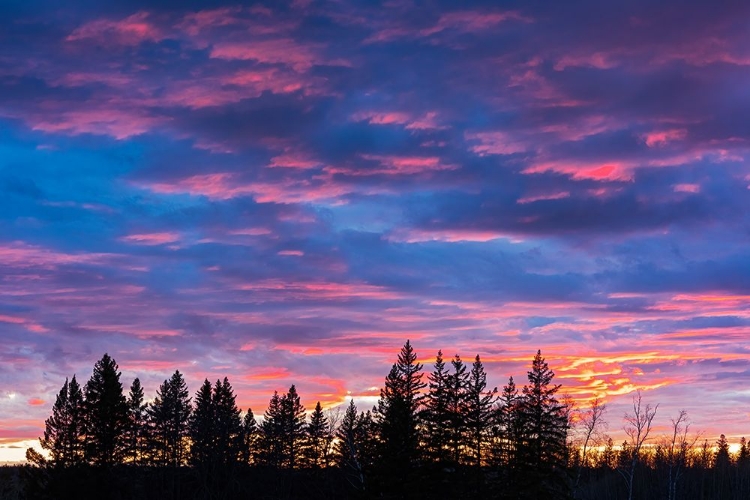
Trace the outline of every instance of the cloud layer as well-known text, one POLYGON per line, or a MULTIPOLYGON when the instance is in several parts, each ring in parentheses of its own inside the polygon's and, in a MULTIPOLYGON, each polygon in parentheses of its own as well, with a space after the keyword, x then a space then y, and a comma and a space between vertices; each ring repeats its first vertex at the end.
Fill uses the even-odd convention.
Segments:
POLYGON ((411 338, 426 365, 438 350, 484 357, 493 383, 501 386, 511 374, 522 379, 533 353, 540 347, 566 390, 578 401, 603 396, 612 404, 613 434, 632 390, 643 388, 667 419, 685 407, 698 428, 738 438, 750 429, 750 342, 750 257, 748 253, 750 156, 750 53, 745 20, 750 13, 747 2, 630 2, 622 7, 594 1, 556 3, 436 2, 427 7, 404 2, 297 1, 204 9, 196 2, 128 2, 86 3, 85 10, 44 1, 33 9, 17 4, 0 8, 0 448, 0 460, 18 455, 13 443, 35 438, 66 375, 84 379, 105 350, 119 361, 126 384, 138 375, 149 392, 178 367, 195 390, 202 379, 230 375, 241 405, 262 412, 271 393, 296 382, 307 406, 340 404, 349 395, 370 402, 402 342, 411 338))

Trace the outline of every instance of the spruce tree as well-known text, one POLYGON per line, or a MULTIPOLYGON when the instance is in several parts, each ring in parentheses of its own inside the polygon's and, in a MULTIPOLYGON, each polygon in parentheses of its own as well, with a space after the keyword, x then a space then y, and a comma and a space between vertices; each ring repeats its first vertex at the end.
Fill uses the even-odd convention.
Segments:
POLYGON ((213 392, 211 383, 206 378, 195 396, 194 401, 194 407, 188 422, 188 430, 191 442, 189 462, 194 466, 207 467, 211 461, 213 455, 216 451, 215 424, 216 426, 216 410, 213 398, 213 392))
POLYGON ((515 451, 518 445, 520 438, 518 426, 519 395, 516 385, 512 376, 501 392, 495 415, 495 424, 496 428, 494 445, 493 450, 493 459, 496 464, 503 464, 512 469, 515 465, 515 451))
POLYGON ((283 432, 283 414, 281 398, 275 390, 260 426, 261 444, 258 458, 262 464, 273 467, 280 467, 282 461, 283 451, 283 444, 282 440, 283 432))
POLYGON ((257 447, 259 436, 259 429, 251 408, 248 408, 242 420, 242 447, 240 459, 243 464, 251 464, 255 465, 257 457, 257 447))
POLYGON ((41 447, 49 452, 52 464, 63 467, 84 463, 85 423, 85 412, 83 395, 74 375, 70 382, 66 379, 56 398, 53 408, 53 413, 45 422, 45 430, 43 436, 40 440, 41 447))
POLYGON ((297 393, 295 385, 292 385, 287 393, 281 400, 282 416, 282 443, 283 455, 282 466, 289 468, 294 468, 300 466, 303 456, 303 446, 305 434, 305 408, 301 404, 299 395, 297 393))
POLYGON ((729 451, 729 445, 727 440, 724 434, 721 434, 719 439, 716 443, 716 451, 714 455, 713 465, 715 469, 727 469, 731 463, 731 459, 729 451))
POLYGON ((465 445, 466 435, 467 430, 466 426, 465 417, 468 377, 467 368, 457 353, 451 362, 454 371, 448 375, 446 387, 448 404, 447 435, 447 443, 449 451, 449 456, 452 463, 457 465, 461 460, 462 452, 465 445))
POLYGON ((315 409, 310 416, 310 420, 306 427, 306 438, 307 442, 305 446, 307 463, 311 466, 317 468, 325 466, 328 458, 328 449, 330 445, 329 434, 328 429, 329 425, 328 420, 323 411, 320 402, 317 402, 315 409))
POLYGON ((393 487, 410 479, 410 472, 414 466, 419 454, 418 416, 422 397, 419 391, 427 385, 422 380, 422 365, 416 361, 417 356, 408 340, 401 350, 397 360, 385 380, 385 386, 381 391, 377 409, 377 421, 380 440, 380 454, 381 472, 393 487))
POLYGON ((215 448, 218 454, 217 461, 224 466, 233 466, 240 458, 242 446, 242 422, 239 409, 236 404, 236 397, 227 376, 221 382, 217 381, 214 388, 213 399, 215 411, 215 448))
POLYGON ((366 466, 363 461, 363 421, 359 418, 353 398, 349 404, 342 420, 337 430, 334 450, 335 462, 342 469, 349 484, 357 490, 362 491, 365 487, 365 479, 364 470, 366 466))
POLYGON ((145 455, 147 443, 147 409, 148 405, 144 403, 144 393, 139 378, 135 378, 131 385, 127 400, 128 414, 128 425, 125 432, 126 454, 129 461, 134 464, 141 464, 145 455))
POLYGON ((521 430, 523 437, 517 452, 520 459, 520 470, 523 475, 522 485, 527 493, 556 498, 566 495, 569 486, 565 481, 564 470, 567 460, 567 434, 569 425, 567 407, 556 399, 556 394, 561 386, 552 384, 554 374, 538 351, 532 362, 532 367, 528 374, 528 384, 524 386, 519 412, 521 430))
POLYGON ((487 391, 486 374, 479 355, 477 354, 467 381, 466 393, 465 421, 469 436, 468 442, 471 449, 471 462, 477 467, 483 466, 484 452, 489 440, 497 391, 497 387, 487 391))
POLYGON ((163 382, 157 391, 155 400, 148 408, 149 422, 152 428, 153 446, 157 461, 162 464, 176 467, 182 465, 187 457, 187 452, 188 423, 191 412, 190 400, 187 386, 182 375, 179 371, 175 371, 171 378, 163 382))
POLYGON ((428 376, 428 391, 424 399, 424 407, 421 414, 424 424, 425 454, 429 460, 440 464, 445 462, 448 458, 447 444, 450 415, 448 410, 449 404, 448 379, 449 375, 446 369, 442 351, 438 351, 432 372, 428 376))
POLYGON ((116 361, 105 353, 101 360, 96 363, 92 376, 85 386, 87 449, 88 461, 98 465, 110 465, 122 462, 127 449, 125 435, 129 423, 127 402, 124 394, 116 361))

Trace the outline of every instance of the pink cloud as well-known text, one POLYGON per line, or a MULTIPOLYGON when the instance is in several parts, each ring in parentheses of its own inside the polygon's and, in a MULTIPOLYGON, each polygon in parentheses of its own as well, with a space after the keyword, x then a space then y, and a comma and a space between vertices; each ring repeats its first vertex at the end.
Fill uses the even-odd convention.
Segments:
POLYGON ((300 250, 282 250, 276 253, 281 256, 297 256, 299 257, 304 256, 304 252, 300 250))
POLYGON ((112 254, 94 253, 79 253, 71 254, 59 252, 42 247, 29 245, 23 242, 14 242, 12 243, 0 244, 0 266, 21 269, 38 268, 48 270, 52 270, 61 265, 81 263, 99 263, 113 256, 112 254))
POLYGON ((447 30, 454 30, 469 33, 475 33, 492 29, 501 23, 510 20, 518 20, 529 21, 529 19, 514 11, 503 12, 461 11, 447 13, 442 15, 434 26, 424 29, 418 33, 422 36, 427 36, 447 30))
POLYGON ((619 181, 628 181, 632 180, 632 174, 627 166, 619 162, 611 162, 599 164, 593 164, 577 163, 561 161, 562 162, 548 162, 535 164, 523 170, 522 173, 527 174, 536 174, 548 172, 554 172, 570 176, 573 180, 619 181))
POLYGON ((144 245, 161 245, 175 242, 180 240, 180 234, 173 232, 160 232, 156 233, 151 233, 133 234, 120 238, 120 240, 125 242, 144 245))
POLYGON ((78 41, 93 41, 102 45, 110 45, 114 44, 125 45, 137 45, 145 41, 161 41, 165 36, 161 30, 149 20, 150 14, 146 12, 140 12, 118 21, 103 19, 92 21, 76 29, 65 40, 69 42, 78 41))
POLYGON ((701 184, 694 184, 684 183, 682 184, 677 184, 672 187, 675 192, 692 193, 699 193, 701 190, 701 184))
POLYGON ((384 175, 412 175, 447 170, 453 170, 459 167, 456 165, 443 163, 439 157, 399 156, 362 155, 362 159, 378 162, 380 166, 374 167, 355 166, 347 167, 326 167, 326 171, 332 174, 343 174, 355 176, 384 175))
POLYGON ((491 132, 484 132, 464 133, 467 140, 480 143, 470 147, 471 151, 481 156, 490 155, 507 155, 526 152, 529 148, 528 142, 517 138, 506 132, 497 131, 491 132))
MULTIPOLYGON (((266 64, 280 64, 288 66, 299 72, 307 72, 313 65, 332 64, 319 55, 319 47, 301 45, 290 38, 279 38, 267 40, 256 40, 244 42, 220 42, 213 45, 209 56, 216 59, 235 60, 251 60, 266 64)), ((341 60, 335 63, 341 66, 341 60)))
POLYGON ((359 283, 315 282, 293 282, 273 279, 237 285, 236 289, 260 293, 264 300, 282 301, 305 300, 348 300, 354 298, 358 298, 378 300, 392 300, 402 297, 400 293, 390 291, 383 287, 359 283))
POLYGON ((554 69, 558 71, 562 71, 569 67, 590 67, 598 69, 609 69, 617 66, 620 62, 613 60, 613 53, 596 52, 595 53, 586 55, 566 55, 560 58, 554 65, 554 69))
POLYGON ((111 107, 70 110, 64 110, 42 109, 42 113, 34 114, 24 118, 31 126, 33 130, 56 133, 63 132, 74 134, 86 134, 109 135, 119 140, 143 134, 166 122, 165 118, 151 116, 144 110, 133 108, 132 103, 122 107, 111 107))
POLYGON ((271 158, 270 167, 292 168, 305 170, 319 167, 323 164, 319 161, 315 160, 304 154, 289 152, 271 158))
POLYGON ((570 193, 567 191, 555 192, 557 193, 535 195, 523 197, 518 199, 517 202, 519 204, 524 204, 533 203, 538 201, 551 200, 557 200, 566 198, 570 197, 570 193))
POLYGON ((681 140, 685 138, 687 134, 687 130, 683 129, 670 129, 668 130, 655 131, 644 134, 643 138, 647 145, 650 147, 662 146, 670 142, 681 140))
POLYGON ((515 236, 494 231, 489 231, 466 229, 434 230, 421 230, 411 229, 409 230, 399 230, 392 233, 388 238, 394 241, 400 241, 412 243, 431 241, 456 242, 486 242, 502 238, 506 238, 514 242, 523 241, 515 236))
POLYGON ((205 196, 211 199, 224 200, 244 196, 251 196, 260 203, 295 203, 318 202, 329 200, 336 200, 342 196, 352 192, 352 188, 341 185, 329 183, 324 179, 314 180, 302 180, 286 179, 276 182, 267 182, 257 181, 245 182, 238 180, 236 175, 229 173, 217 173, 193 176, 171 183, 156 183, 142 186, 155 192, 165 194, 188 194, 196 196, 205 196))

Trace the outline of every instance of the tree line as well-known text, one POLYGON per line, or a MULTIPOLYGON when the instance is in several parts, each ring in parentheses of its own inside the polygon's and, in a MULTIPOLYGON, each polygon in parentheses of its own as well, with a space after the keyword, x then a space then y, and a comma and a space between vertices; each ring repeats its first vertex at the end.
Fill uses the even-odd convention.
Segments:
POLYGON ((603 437, 605 406, 596 400, 586 409, 577 409, 559 394, 561 387, 539 350, 533 358, 524 386, 518 387, 512 376, 501 390, 488 387, 486 371, 479 355, 466 364, 458 354, 447 360, 439 350, 431 371, 426 374, 408 340, 385 378, 376 407, 360 411, 352 399, 345 411, 323 410, 319 401, 308 415, 294 384, 284 393, 274 392, 262 417, 257 418, 251 409, 240 410, 230 380, 205 381, 192 397, 182 374, 178 370, 160 385, 152 401, 147 404, 139 378, 134 379, 126 395, 116 360, 106 354, 95 364, 91 378, 81 387, 75 376, 65 381, 57 396, 40 443, 47 456, 30 449, 15 490, 17 498, 289 498, 423 498, 476 497, 519 499, 620 498, 746 498, 750 488, 748 451, 744 438, 738 456, 732 457, 723 435, 716 446, 689 436, 687 415, 683 412, 673 421, 671 439, 664 438, 655 445, 647 443, 658 407, 643 403, 639 392, 625 420, 626 441, 618 446, 603 437))

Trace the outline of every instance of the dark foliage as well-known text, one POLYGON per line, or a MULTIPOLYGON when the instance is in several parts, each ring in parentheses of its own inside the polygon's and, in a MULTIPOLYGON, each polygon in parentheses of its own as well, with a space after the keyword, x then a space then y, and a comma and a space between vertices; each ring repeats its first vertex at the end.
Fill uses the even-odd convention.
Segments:
MULTIPOLYGON (((47 455, 27 450, 28 465, 0 468, 0 499, 326 499, 467 498, 623 500, 627 498, 674 498, 710 500, 750 498, 750 453, 744 437, 737 455, 732 455, 723 434, 713 446, 707 439, 697 446, 689 438, 685 411, 673 422, 671 435, 654 444, 644 445, 648 429, 628 433, 630 439, 618 447, 610 439, 592 447, 593 426, 586 436, 586 446, 575 445, 570 433, 570 407, 558 399, 559 384, 539 351, 533 359, 526 383, 519 392, 512 377, 500 393, 486 387, 486 373, 478 355, 469 371, 457 354, 447 368, 440 351, 425 384, 414 348, 407 341, 387 377, 376 409, 360 412, 352 399, 340 421, 317 403, 308 420, 294 385, 283 396, 275 392, 260 423, 249 408, 242 417, 229 381, 204 382, 191 404, 186 383, 178 370, 158 388, 153 403, 146 405, 140 381, 135 378, 125 399, 116 362, 106 354, 97 364, 84 392, 74 377, 62 385, 40 441, 47 455)), ((626 415, 626 424, 649 423, 657 407, 641 406, 640 394, 636 395, 633 414, 626 415)))

